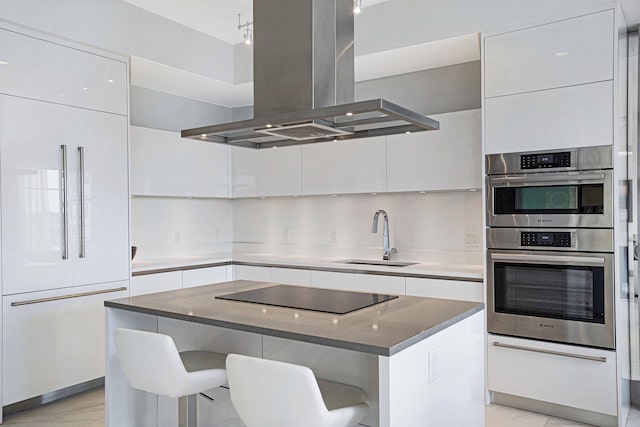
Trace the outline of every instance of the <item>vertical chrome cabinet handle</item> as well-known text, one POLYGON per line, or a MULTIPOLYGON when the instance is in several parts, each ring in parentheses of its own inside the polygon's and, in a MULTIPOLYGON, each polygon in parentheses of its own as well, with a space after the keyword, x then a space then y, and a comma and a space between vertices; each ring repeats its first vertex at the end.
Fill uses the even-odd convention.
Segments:
POLYGON ((68 251, 69 247, 68 242, 68 197, 67 193, 68 185, 67 160, 67 145, 61 145, 62 155, 62 228, 62 237, 63 241, 62 250, 62 259, 68 259, 68 251))
POLYGON ((86 251, 85 244, 85 237, 86 239, 85 230, 86 225, 85 218, 85 205, 84 182, 84 147, 80 146, 78 147, 79 159, 79 198, 80 220, 80 247, 79 258, 85 258, 86 251))

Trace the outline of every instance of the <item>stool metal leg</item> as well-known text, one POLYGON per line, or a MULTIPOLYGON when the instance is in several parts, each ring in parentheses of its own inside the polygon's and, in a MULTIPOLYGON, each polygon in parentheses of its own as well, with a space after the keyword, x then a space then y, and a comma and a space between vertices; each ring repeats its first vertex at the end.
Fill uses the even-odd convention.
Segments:
POLYGON ((187 397, 187 427, 197 427, 197 401, 198 395, 194 394, 187 397))

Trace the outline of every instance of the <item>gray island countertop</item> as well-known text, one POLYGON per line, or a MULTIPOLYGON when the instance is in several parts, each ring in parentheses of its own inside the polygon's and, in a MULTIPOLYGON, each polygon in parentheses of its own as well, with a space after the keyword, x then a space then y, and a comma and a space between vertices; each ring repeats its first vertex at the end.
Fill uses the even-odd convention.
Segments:
POLYGON ((385 356, 390 356, 484 309, 484 304, 479 303, 405 296, 346 314, 340 315, 251 303, 215 299, 215 296, 275 285, 271 283, 240 280, 229 282, 120 299, 105 302, 106 307, 136 312, 290 339, 385 356))

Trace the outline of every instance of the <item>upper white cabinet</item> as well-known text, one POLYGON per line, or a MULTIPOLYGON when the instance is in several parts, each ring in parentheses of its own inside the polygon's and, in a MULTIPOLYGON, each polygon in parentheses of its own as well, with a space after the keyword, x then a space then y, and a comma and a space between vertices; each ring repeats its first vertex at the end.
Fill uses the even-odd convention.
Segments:
POLYGON ((273 196, 300 195, 302 190, 301 181, 301 146, 272 149, 266 149, 257 150, 245 148, 232 148, 232 197, 240 197, 273 196))
POLYGON ((7 64, 1 64, 0 93, 103 111, 126 115, 128 110, 127 87, 128 89, 127 63, 44 40, 0 28, 0 61, 7 64))
POLYGON ((485 99, 485 125, 486 153, 491 154, 546 149, 556 149, 613 144, 614 135, 613 118, 613 104, 614 100, 613 81, 609 81, 568 87, 547 91, 534 92, 516 95, 485 99))
POLYGON ((127 149, 127 117, 10 96, 2 95, 0 99, 0 139, 2 175, 2 237, 3 294, 9 294, 129 279, 129 271, 127 149))
POLYGON ((481 187, 482 179, 482 149, 481 110, 477 109, 430 116, 440 122, 440 130, 421 132, 406 135, 395 135, 387 137, 387 191, 476 189, 481 187))
POLYGON ((614 10, 600 12, 486 37, 484 41, 484 71, 485 81, 484 94, 486 98, 614 79, 614 10))
POLYGON ((386 137, 376 137, 363 139, 313 144, 302 146, 302 193, 306 195, 323 194, 334 194, 376 192, 386 192, 386 137))
POLYGON ((228 147, 220 145, 181 138, 179 133, 165 131, 141 127, 131 126, 131 190, 133 195, 205 197, 228 197, 228 147))

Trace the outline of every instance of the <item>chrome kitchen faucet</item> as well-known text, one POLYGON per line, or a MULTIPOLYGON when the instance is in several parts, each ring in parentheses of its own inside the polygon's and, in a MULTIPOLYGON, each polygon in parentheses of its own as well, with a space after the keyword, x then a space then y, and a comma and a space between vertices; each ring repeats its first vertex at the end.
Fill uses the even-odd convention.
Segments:
POLYGON ((390 260, 391 254, 396 252, 396 248, 390 248, 389 239, 389 225, 388 214, 383 210, 378 210, 374 215, 372 229, 372 233, 377 233, 378 219, 380 214, 382 213, 384 219, 383 230, 383 260, 390 260))

